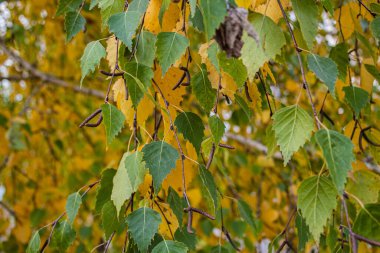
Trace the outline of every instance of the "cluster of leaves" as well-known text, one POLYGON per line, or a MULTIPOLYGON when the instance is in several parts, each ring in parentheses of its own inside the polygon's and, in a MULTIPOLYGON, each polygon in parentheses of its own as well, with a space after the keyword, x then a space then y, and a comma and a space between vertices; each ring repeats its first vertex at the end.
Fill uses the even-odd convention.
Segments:
MULTIPOLYGON (((7 216, 27 221, 27 225, 7 225, 14 230, 2 248, 36 253, 47 250, 84 252, 92 250, 134 252, 206 252, 263 251, 270 240, 269 252, 280 251, 286 246, 291 250, 305 251, 316 245, 322 250, 352 252, 365 251, 380 245, 380 169, 380 130, 377 123, 380 117, 380 73, 378 65, 380 36, 380 6, 376 1, 292 0, 185 0, 181 1, 161 0, 59 0, 58 5, 52 4, 49 13, 56 21, 44 21, 51 34, 41 34, 31 21, 33 29, 45 40, 55 38, 55 29, 48 22, 63 22, 67 44, 60 55, 45 42, 48 48, 41 71, 78 80, 82 89, 104 90, 104 104, 90 97, 93 92, 79 98, 67 96, 64 89, 58 96, 55 89, 44 89, 41 98, 35 98, 32 88, 21 113, 14 117, 18 94, 25 94, 24 84, 4 95, 4 107, 10 112, 0 115, 0 129, 7 129, 6 140, 8 144, 1 167, 19 171, 26 183, 21 184, 24 198, 11 183, 5 184, 7 191, 13 190, 16 201, 14 212, 4 204, 7 216), (40 131, 48 146, 42 149, 55 159, 52 164, 60 169, 46 181, 43 171, 33 173, 32 167, 47 169, 37 145, 41 139, 34 135, 40 131), (231 41, 238 40, 242 45, 239 58, 229 57, 229 52, 222 49, 231 41), (58 180, 69 182, 62 194, 54 191, 38 195, 40 188, 54 188, 58 180), (40 203, 48 208, 50 202, 56 203, 49 216, 58 218, 44 227, 38 226, 47 215, 40 203), (93 178, 98 179, 74 192, 59 204, 56 199, 93 178), (49 112, 50 97, 68 97, 49 112), (92 74, 98 69, 107 79, 108 89, 92 74), (222 23, 235 18, 236 13, 243 13, 235 24, 225 24, 226 32, 220 28, 222 23), (31 235, 17 231, 30 224, 36 230, 31 235), (60 57, 64 57, 62 66, 49 66, 60 57), (93 108, 98 108, 77 127, 79 121, 93 108), (24 208, 30 200, 30 193, 34 199, 33 207, 24 208), (86 127, 98 127, 102 123, 106 131, 86 127), (79 57, 81 71, 72 71, 76 68, 79 57), (39 110, 50 114, 39 116, 39 110), (96 188, 96 197, 89 193, 96 188), (25 210, 21 219, 18 210, 25 210), (64 207, 64 214, 56 215, 64 207), (63 120, 77 121, 65 124, 63 120)), ((10 42, 22 49, 25 45, 25 34, 11 30, 10 42)), ((31 83, 36 79, 46 82, 32 66, 25 70, 32 75, 26 82, 31 83)), ((20 73, 19 68, 5 65, 11 73, 20 73)), ((37 20, 42 16, 33 14, 28 18, 37 20)), ((41 5, 40 11, 50 7, 41 5)), ((7 7, 17 9, 17 5, 7 7)))

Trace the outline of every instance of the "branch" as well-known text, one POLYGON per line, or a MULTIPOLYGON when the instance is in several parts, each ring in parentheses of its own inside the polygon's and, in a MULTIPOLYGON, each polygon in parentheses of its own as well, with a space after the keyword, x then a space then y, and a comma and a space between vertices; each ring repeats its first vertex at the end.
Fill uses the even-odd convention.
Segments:
POLYGON ((14 51, 6 46, 4 41, 0 39, 0 49, 11 58, 20 65, 23 69, 30 74, 26 76, 20 76, 0 77, 0 81, 6 79, 12 81, 17 81, 29 79, 39 79, 47 84, 52 84, 63 88, 67 88, 82 94, 94 96, 98 98, 104 98, 103 92, 94 89, 86 88, 81 87, 70 83, 63 80, 55 76, 48 73, 43 72, 34 67, 31 63, 22 58, 14 51))
MULTIPOLYGON (((243 145, 256 150, 262 152, 266 154, 268 153, 268 151, 267 147, 263 144, 257 141, 252 140, 241 135, 239 135, 227 132, 225 135, 227 138, 235 141, 243 145)), ((273 158, 278 159, 282 159, 281 153, 279 152, 277 152, 273 154, 273 158)))

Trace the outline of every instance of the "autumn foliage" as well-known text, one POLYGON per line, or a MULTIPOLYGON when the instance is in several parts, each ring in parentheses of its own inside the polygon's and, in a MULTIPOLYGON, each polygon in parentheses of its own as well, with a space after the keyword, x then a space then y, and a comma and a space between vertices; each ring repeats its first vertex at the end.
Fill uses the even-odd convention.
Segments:
POLYGON ((171 252, 315 252, 380 252, 380 57, 380 2, 374 0, 57 0, 0 1, 0 252, 171 252))

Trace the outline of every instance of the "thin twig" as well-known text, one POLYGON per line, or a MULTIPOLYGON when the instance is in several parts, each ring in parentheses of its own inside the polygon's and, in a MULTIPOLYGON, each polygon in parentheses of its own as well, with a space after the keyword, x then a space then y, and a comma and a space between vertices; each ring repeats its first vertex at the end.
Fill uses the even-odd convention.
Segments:
POLYGON ((288 18, 281 2, 281 0, 277 0, 279 6, 281 10, 283 16, 287 24, 296 52, 301 72, 303 84, 303 87, 306 89, 307 93, 313 112, 317 127, 320 129, 320 124, 318 119, 318 115, 314 104, 309 86, 306 79, 306 76, 302 61, 302 59, 300 53, 300 49, 297 42, 288 18))

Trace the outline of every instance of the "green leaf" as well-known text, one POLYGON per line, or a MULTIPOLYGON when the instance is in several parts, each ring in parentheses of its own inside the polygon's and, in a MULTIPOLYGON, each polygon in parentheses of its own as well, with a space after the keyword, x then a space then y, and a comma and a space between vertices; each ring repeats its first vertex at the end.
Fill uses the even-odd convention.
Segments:
POLYGON ((112 191, 113 185, 113 179, 116 173, 116 170, 112 169, 107 169, 102 172, 102 176, 101 178, 100 185, 97 190, 95 209, 95 210, 97 214, 101 212, 103 205, 108 202, 111 198, 112 191))
POLYGON ((338 194, 331 180, 327 177, 321 176, 314 176, 307 179, 302 182, 298 190, 298 200, 297 207, 301 210, 302 216, 305 220, 314 239, 318 244, 320 235, 323 231, 323 229, 327 222, 327 220, 331 215, 333 210, 337 204, 336 196, 338 194))
POLYGON ((204 135, 204 126, 200 117, 194 113, 190 112, 183 112, 176 117, 174 124, 178 130, 178 132, 183 134, 184 138, 189 141, 193 145, 197 152, 199 152, 204 135))
POLYGON ((284 158, 284 166, 288 163, 292 156, 294 152, 298 151, 299 148, 304 145, 306 141, 310 139, 311 133, 314 127, 314 123, 313 120, 306 111, 297 105, 294 105, 286 107, 279 109, 281 110, 276 111, 272 118, 274 121, 273 125, 273 129, 275 133, 276 139, 284 158))
POLYGON ((108 23, 110 17, 115 14, 123 11, 125 3, 125 0, 99 0, 99 7, 101 11, 100 12, 102 20, 102 28, 106 27, 108 23))
POLYGON ((167 240, 163 239, 160 243, 153 248, 152 253, 184 253, 188 252, 188 249, 185 244, 181 243, 182 242, 167 240))
POLYGON ((36 231, 33 235, 28 244, 26 251, 26 253, 38 253, 39 251, 40 246, 41 242, 40 235, 39 236, 39 231, 36 231))
POLYGON ((380 83, 380 71, 373 65, 365 64, 365 67, 368 72, 380 83))
POLYGON ((352 86, 347 86, 342 88, 345 93, 345 99, 354 111, 356 117, 359 117, 360 112, 369 102, 370 97, 369 96, 368 92, 358 87, 352 86))
POLYGON ((86 21, 84 17, 79 14, 81 13, 77 12, 68 12, 65 16, 65 24, 66 38, 66 42, 68 42, 78 33, 82 30, 84 29, 86 21))
POLYGON ((152 79, 154 75, 153 71, 150 67, 134 62, 130 62, 125 65, 125 71, 130 75, 126 74, 124 75, 127 85, 129 94, 131 98, 134 108, 137 109, 137 107, 144 95, 144 90, 141 89, 136 81, 136 79, 140 80, 140 81, 145 87, 147 90, 151 85, 151 79, 152 79))
POLYGON ((51 242, 51 246, 54 248, 59 249, 59 252, 65 252, 74 241, 75 239, 76 233, 74 229, 70 226, 67 221, 64 221, 60 223, 55 227, 51 242))
POLYGON ((313 54, 309 54, 307 57, 309 69, 313 71, 320 80, 326 84, 332 96, 335 98, 335 84, 338 74, 338 70, 337 66, 334 61, 329 58, 323 57, 313 54))
POLYGON ((182 199, 175 190, 171 187, 169 187, 167 200, 173 212, 176 216, 179 224, 182 224, 183 216, 183 203, 182 199))
POLYGON ((292 6, 299 23, 303 37, 309 49, 313 49, 313 43, 317 34, 318 30, 318 17, 319 15, 317 3, 313 0, 292 0, 292 6))
POLYGON ((132 213, 128 216, 126 220, 128 225, 128 231, 130 232, 131 236, 136 243, 140 252, 147 252, 148 248, 151 243, 151 241, 158 230, 159 225, 161 222, 161 217, 159 213, 147 207, 142 207, 132 213))
POLYGON ((281 28, 270 18, 261 14, 257 13, 253 13, 249 15, 249 20, 255 29, 258 33, 260 40, 260 44, 266 55, 268 59, 274 58, 276 55, 280 55, 282 47, 286 45, 286 40, 283 32, 281 28))
POLYGON ((176 167, 176 162, 179 158, 178 151, 173 147, 169 144, 163 141, 157 141, 146 144, 142 150, 144 154, 144 158, 143 158, 150 173, 152 175, 155 194, 158 194, 160 188, 163 181, 171 171, 173 169, 176 167))
POLYGON ((343 135, 335 131, 331 130, 322 129, 315 134, 316 140, 322 151, 328 167, 332 180, 340 194, 343 193, 345 183, 347 177, 348 171, 352 170, 351 162, 355 161, 355 157, 353 153, 353 145, 350 139, 343 135))
MULTIPOLYGON (((148 31, 142 31, 140 37, 137 47, 135 56, 136 60, 139 64, 141 64, 145 65, 149 67, 153 67, 153 64, 155 56, 156 48, 155 46, 157 39, 156 35, 148 31)), ((136 39, 135 42, 136 44, 136 39)))
POLYGON ((103 117, 103 121, 105 126, 107 141, 107 146, 111 144, 114 139, 121 131, 124 126, 125 117, 123 113, 114 106, 108 103, 107 104, 103 104, 101 107, 103 117))
POLYGON ((372 21, 370 25, 370 29, 373 35, 376 39, 380 40, 380 17, 377 17, 373 20, 372 21))
POLYGON ((91 1, 90 5, 89 10, 91 10, 97 5, 98 5, 100 0, 91 0, 91 1))
POLYGON ((191 17, 194 17, 196 10, 196 8, 197 0, 189 0, 190 9, 191 15, 191 17))
MULTIPOLYGON (((220 51, 217 43, 214 43, 210 45, 207 51, 208 55, 208 57, 210 61, 216 69, 220 75, 220 64, 218 56, 219 52, 220 51)), ((232 59, 236 59, 234 58, 229 58, 232 59)), ((224 55, 226 55, 225 52, 224 55)), ((226 58, 226 57, 227 56, 223 57, 226 58)), ((226 70, 225 70, 226 72, 228 71, 226 70)), ((243 66, 244 68, 244 65, 243 66)), ((236 80, 235 81, 236 83, 236 80)))
POLYGON ((174 236, 175 240, 184 243, 189 249, 190 250, 194 250, 196 249, 197 239, 196 234, 194 233, 191 234, 187 232, 188 231, 184 228, 178 228, 175 233, 174 236))
POLYGON ((59 16, 64 14, 68 12, 75 12, 79 7, 82 2, 82 0, 59 0, 58 7, 57 6, 56 16, 59 16))
POLYGON ((137 190, 139 186, 143 181, 147 171, 145 167, 145 164, 142 160, 143 155, 142 152, 135 152, 131 154, 127 152, 123 156, 121 160, 117 171, 113 179, 113 187, 111 197, 111 199, 115 205, 118 213, 119 214, 122 206, 126 200, 130 198, 131 194, 137 190))
POLYGON ((270 157, 275 153, 277 146, 276 140, 275 133, 273 130, 273 125, 269 125, 266 130, 265 142, 265 146, 266 144, 268 150, 267 152, 267 156, 270 157))
POLYGON ((331 0, 321 0, 322 3, 324 7, 330 14, 331 15, 335 14, 334 13, 334 7, 332 3, 331 4, 331 0))
POLYGON ((199 7, 203 17, 203 21, 206 38, 208 40, 210 40, 214 35, 216 31, 216 30, 219 26, 224 20, 225 16, 227 15, 227 11, 226 4, 225 0, 200 0, 199 3, 199 7))
POLYGON ((102 45, 99 41, 93 41, 88 44, 87 45, 81 58, 81 71, 82 75, 80 83, 82 86, 83 79, 90 73, 92 73, 99 64, 101 59, 106 56, 106 51, 102 45))
POLYGON ((298 240, 298 250, 299 252, 303 252, 305 249, 306 243, 308 242, 310 235, 310 233, 305 221, 300 214, 297 213, 296 219, 295 222, 297 230, 298 240))
POLYGON ((222 120, 216 115, 212 116, 211 116, 208 121, 209 121, 209 125, 214 139, 215 143, 219 144, 219 143, 225 132, 225 126, 222 120))
POLYGON ((246 32, 244 32, 243 35, 242 40, 244 44, 241 50, 241 58, 248 71, 248 76, 251 81, 255 78, 256 74, 259 69, 268 59, 262 47, 256 43, 256 42, 252 37, 248 36, 246 32))
POLYGON ((380 179, 380 175, 374 173, 374 172, 367 170, 359 170, 354 172, 353 177, 348 181, 346 189, 350 193, 351 193, 360 199, 362 203, 366 204, 370 203, 374 203, 379 200, 380 184, 379 185, 380 179))
POLYGON ((235 99, 236 103, 240 106, 243 111, 245 116, 246 116, 246 121, 248 122, 250 121, 252 116, 252 112, 245 100, 240 96, 236 94, 235 95, 235 99))
POLYGON ((240 215, 244 221, 249 224, 256 234, 258 230, 257 229, 256 222, 254 218, 252 213, 253 213, 250 207, 244 200, 240 199, 239 201, 238 199, 238 208, 240 215))
POLYGON ((136 0, 129 4, 128 10, 125 12, 115 14, 110 17, 108 21, 109 28, 110 32, 114 33, 116 37, 120 39, 131 51, 132 49, 132 39, 139 24, 141 19, 145 12, 148 6, 149 0, 136 0))
POLYGON ((81 204, 82 204, 82 198, 80 194, 81 193, 76 192, 74 193, 73 193, 67 198, 66 207, 66 213, 68 220, 69 224, 72 225, 77 214, 81 204))
POLYGON ((195 96, 206 113, 209 113, 213 107, 215 103, 216 97, 216 90, 212 88, 210 80, 208 79, 208 75, 205 63, 201 65, 200 72, 191 77, 191 86, 195 96))
POLYGON ((370 3, 370 10, 374 13, 378 15, 380 15, 380 4, 376 3, 370 3))
POLYGON ((117 230, 118 226, 119 226, 118 215, 116 208, 113 204, 112 201, 108 201, 103 207, 101 213, 102 226, 104 230, 105 234, 105 239, 108 240, 112 233, 117 230))
POLYGON ((363 207, 356 218, 353 227, 353 231, 358 234, 372 240, 380 241, 380 206, 379 202, 374 204, 368 204, 363 207))
POLYGON ((239 88, 242 87, 247 79, 247 70, 243 63, 241 59, 237 59, 232 57, 231 58, 227 58, 227 56, 225 52, 224 51, 218 54, 218 59, 213 60, 214 64, 219 64, 221 69, 230 75, 234 80, 236 84, 239 88))
POLYGON ((209 205, 213 211, 215 215, 219 205, 219 193, 216 186, 213 175, 204 166, 200 166, 199 169, 199 173, 202 183, 203 183, 202 188, 203 196, 207 197, 205 198, 211 200, 211 204, 209 205))
POLYGON ((189 40, 185 37, 175 32, 162 32, 158 34, 157 39, 156 45, 157 51, 156 50, 157 57, 162 69, 162 75, 164 76, 171 65, 175 63, 185 53, 186 49, 189 45, 189 40))
POLYGON ((331 51, 329 56, 336 64, 338 68, 339 75, 339 79, 345 82, 346 80, 347 73, 349 62, 348 52, 348 48, 346 43, 342 42, 334 47, 331 51))

